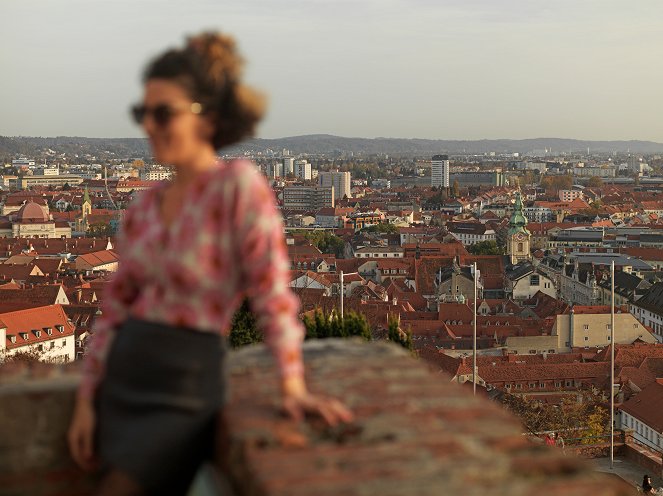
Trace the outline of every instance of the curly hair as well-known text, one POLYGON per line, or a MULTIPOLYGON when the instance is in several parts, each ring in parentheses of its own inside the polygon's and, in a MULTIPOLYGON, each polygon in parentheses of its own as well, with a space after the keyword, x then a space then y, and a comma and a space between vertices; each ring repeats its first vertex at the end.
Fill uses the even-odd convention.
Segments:
POLYGON ((215 149, 226 147, 254 135, 256 125, 264 115, 265 101, 263 96, 240 81, 244 60, 237 52, 235 40, 230 36, 214 32, 205 32, 188 38, 184 47, 169 49, 150 62, 143 75, 143 82, 153 79, 163 79, 172 80, 182 86, 191 99, 200 103, 204 112, 212 118, 215 128, 212 143, 215 149))

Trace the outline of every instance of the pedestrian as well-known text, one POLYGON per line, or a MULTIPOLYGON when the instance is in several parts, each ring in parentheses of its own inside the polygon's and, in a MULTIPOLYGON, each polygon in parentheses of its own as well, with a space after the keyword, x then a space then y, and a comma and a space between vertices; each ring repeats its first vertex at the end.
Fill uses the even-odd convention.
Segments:
POLYGON ((338 400, 310 394, 304 380, 301 348, 305 331, 298 317, 299 301, 288 287, 289 266, 282 223, 271 188, 254 164, 246 160, 220 160, 217 151, 251 136, 263 113, 263 99, 241 81, 242 60, 231 37, 216 33, 204 33, 188 38, 184 47, 169 49, 154 59, 144 73, 143 101, 131 109, 134 120, 144 128, 156 163, 172 165, 176 176, 140 193, 125 212, 116 242, 121 264, 103 294, 102 313, 96 320, 83 362, 83 375, 68 436, 71 453, 76 462, 86 470, 101 470, 100 494, 185 494, 201 464, 213 457, 217 413, 227 399, 225 379, 226 339, 234 313, 244 298, 248 298, 268 347, 276 358, 283 409, 296 420, 307 413, 322 416, 329 425, 352 421, 352 413, 338 400))
POLYGON ((558 433, 554 433, 555 441, 555 445, 563 450, 564 450, 565 446, 565 444, 562 436, 558 433))
POLYGON ((547 433, 545 439, 545 444, 549 446, 555 446, 555 444, 554 433, 547 433))
POLYGON ((648 494, 655 494, 655 491, 653 486, 652 485, 651 477, 648 475, 644 475, 643 479, 642 488, 643 493, 648 494))

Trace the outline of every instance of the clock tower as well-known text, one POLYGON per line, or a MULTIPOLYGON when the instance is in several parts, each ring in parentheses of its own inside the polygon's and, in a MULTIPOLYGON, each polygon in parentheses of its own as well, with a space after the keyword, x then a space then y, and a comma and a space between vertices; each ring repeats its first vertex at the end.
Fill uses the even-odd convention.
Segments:
POLYGON ((523 206, 520 190, 516 194, 516 200, 514 212, 510 219, 507 238, 507 253, 510 258, 510 262, 515 265, 522 261, 530 261, 530 243, 531 233, 527 230, 526 226, 528 222, 522 211, 523 206))

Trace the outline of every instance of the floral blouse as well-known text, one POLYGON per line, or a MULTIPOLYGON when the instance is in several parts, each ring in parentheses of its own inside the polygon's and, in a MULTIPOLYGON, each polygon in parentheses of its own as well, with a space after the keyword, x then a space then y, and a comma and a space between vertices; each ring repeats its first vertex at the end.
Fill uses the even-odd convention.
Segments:
POLYGON ((118 270, 106 287, 101 305, 102 314, 96 319, 83 361, 83 379, 78 390, 78 396, 92 398, 103 376, 106 357, 116 329, 128 316, 211 332, 229 334, 232 318, 244 297, 248 297, 267 345, 275 356, 282 377, 302 376, 303 372, 301 353, 304 328, 298 317, 300 301, 288 286, 289 266, 281 216, 275 206, 273 193, 266 180, 251 162, 244 160, 220 161, 217 165, 198 175, 187 187, 181 212, 168 226, 163 223, 160 212, 160 195, 168 183, 164 181, 139 194, 126 211, 117 239, 117 251, 121 259, 118 270))

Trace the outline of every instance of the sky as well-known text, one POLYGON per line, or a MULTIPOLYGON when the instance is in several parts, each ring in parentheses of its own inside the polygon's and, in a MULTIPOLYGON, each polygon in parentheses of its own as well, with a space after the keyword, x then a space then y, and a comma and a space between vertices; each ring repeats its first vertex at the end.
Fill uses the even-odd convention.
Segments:
POLYGON ((559 137, 595 140, 639 139, 663 142, 663 3, 659 0, 545 0, 0 0, 2 43, 0 51, 0 136, 29 136, 140 137, 142 131, 129 120, 128 107, 142 97, 141 73, 147 62, 166 48, 183 44, 185 35, 213 29, 234 35, 246 62, 245 81, 268 95, 268 111, 258 130, 258 137, 271 138, 322 133, 343 136, 448 139, 474 139, 559 137))

